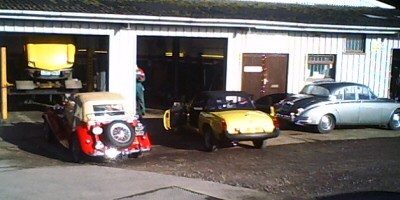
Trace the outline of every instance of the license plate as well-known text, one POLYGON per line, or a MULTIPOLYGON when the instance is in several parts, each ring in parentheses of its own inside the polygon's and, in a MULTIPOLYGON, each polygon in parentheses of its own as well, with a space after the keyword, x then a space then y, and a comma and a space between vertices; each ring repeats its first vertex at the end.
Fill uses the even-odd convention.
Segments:
POLYGON ((40 72, 42 76, 59 76, 60 75, 60 71, 47 71, 41 70, 40 72))

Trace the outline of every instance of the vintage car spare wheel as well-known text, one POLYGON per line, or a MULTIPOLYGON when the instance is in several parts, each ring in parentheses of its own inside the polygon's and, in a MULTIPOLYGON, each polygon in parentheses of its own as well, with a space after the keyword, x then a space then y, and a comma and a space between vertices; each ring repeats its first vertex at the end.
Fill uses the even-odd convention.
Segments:
POLYGON ((109 124, 105 130, 105 136, 107 139, 108 144, 115 147, 125 148, 130 146, 134 140, 135 137, 135 133, 134 128, 124 121, 113 121, 113 122, 109 124))

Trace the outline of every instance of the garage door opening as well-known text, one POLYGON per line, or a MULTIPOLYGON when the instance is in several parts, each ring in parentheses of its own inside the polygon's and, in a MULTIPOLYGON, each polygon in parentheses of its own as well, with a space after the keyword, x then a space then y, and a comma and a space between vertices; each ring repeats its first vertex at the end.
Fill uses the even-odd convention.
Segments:
POLYGON ((225 88, 226 76, 226 63, 227 39, 215 38, 198 38, 176 37, 166 37, 140 36, 138 39, 138 55, 137 62, 139 67, 143 68, 146 74, 146 81, 144 82, 145 90, 145 99, 147 107, 164 109, 170 107, 174 101, 178 101, 184 99, 191 99, 197 92, 205 90, 221 90, 225 88))
POLYGON ((34 104, 26 105, 27 100, 51 105, 59 102, 65 93, 93 91, 103 91, 108 90, 108 57, 109 41, 108 36, 69 35, 65 34, 44 34, 22 33, 0 33, 1 37, 0 46, 6 49, 6 81, 11 84, 8 88, 8 107, 9 111, 18 110, 32 110, 43 109, 43 106, 35 106, 34 104), (73 91, 67 89, 65 80, 77 79, 81 81, 82 87, 73 91), (22 88, 17 86, 17 82, 25 82, 30 83, 22 88))
POLYGON ((391 74, 390 87, 390 98, 400 101, 400 49, 393 49, 392 56, 391 74))

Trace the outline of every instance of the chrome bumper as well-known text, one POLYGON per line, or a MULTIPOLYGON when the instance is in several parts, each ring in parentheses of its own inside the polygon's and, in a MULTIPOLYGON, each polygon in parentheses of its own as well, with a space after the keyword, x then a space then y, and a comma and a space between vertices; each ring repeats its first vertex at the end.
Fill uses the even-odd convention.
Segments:
POLYGON ((308 117, 298 116, 292 115, 288 115, 276 114, 276 117, 279 119, 286 120, 284 121, 289 121, 297 125, 303 126, 308 125, 315 125, 315 123, 313 123, 312 119, 308 117))

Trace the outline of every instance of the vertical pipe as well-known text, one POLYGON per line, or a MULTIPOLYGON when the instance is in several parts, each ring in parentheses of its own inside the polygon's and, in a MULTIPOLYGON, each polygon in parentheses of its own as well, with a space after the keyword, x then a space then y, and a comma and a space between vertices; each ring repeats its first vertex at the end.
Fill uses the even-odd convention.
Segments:
POLYGON ((3 47, 1 49, 0 61, 1 59, 1 98, 2 102, 1 109, 1 119, 3 119, 3 120, 8 118, 7 101, 7 95, 8 97, 7 90, 7 85, 8 87, 6 76, 6 49, 7 48, 3 47))

